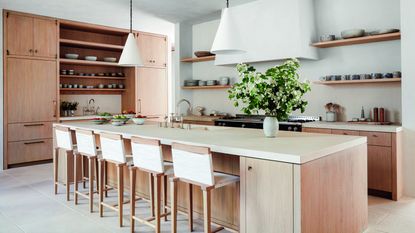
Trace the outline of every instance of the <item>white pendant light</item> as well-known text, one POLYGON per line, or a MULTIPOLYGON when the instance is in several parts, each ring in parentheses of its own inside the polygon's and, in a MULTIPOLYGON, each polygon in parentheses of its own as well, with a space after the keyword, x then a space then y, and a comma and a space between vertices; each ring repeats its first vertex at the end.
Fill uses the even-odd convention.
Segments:
POLYGON ((132 67, 137 66, 143 66, 143 63, 141 59, 140 53, 137 42, 132 31, 132 0, 130 0, 130 32, 128 36, 118 64, 122 66, 128 66, 132 67))
POLYGON ((247 52, 242 48, 241 43, 241 37, 237 30, 235 18, 230 14, 229 9, 229 0, 227 0, 226 8, 222 10, 222 14, 220 23, 215 38, 213 45, 211 49, 211 53, 216 54, 239 54, 247 52))

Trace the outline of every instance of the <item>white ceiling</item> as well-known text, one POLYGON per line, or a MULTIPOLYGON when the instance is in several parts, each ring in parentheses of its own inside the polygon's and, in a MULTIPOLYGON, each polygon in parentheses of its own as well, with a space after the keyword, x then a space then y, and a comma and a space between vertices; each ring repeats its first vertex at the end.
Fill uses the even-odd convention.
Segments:
MULTIPOLYGON (((158 17, 169 21, 175 23, 184 21, 189 20, 196 20, 216 13, 226 6, 226 0, 133 0, 134 8, 154 15, 158 17)), ((256 0, 230 0, 230 7, 247 3, 256 0)))

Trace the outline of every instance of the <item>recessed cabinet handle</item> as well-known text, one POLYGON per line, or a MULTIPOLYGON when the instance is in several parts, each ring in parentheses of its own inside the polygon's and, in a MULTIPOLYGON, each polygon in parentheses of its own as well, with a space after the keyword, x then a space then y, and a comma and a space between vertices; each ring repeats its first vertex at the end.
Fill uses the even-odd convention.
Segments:
POLYGON ((33 51, 36 53, 39 51, 36 49, 33 51))
POLYGON ((141 99, 138 99, 138 105, 139 109, 138 112, 141 113, 141 99))
POLYGON ((23 144, 27 145, 36 144, 45 143, 45 141, 34 141, 32 142, 26 142, 23 144))
POLYGON ((57 107, 57 101, 54 100, 53 103, 54 112, 53 117, 57 117, 57 109, 56 111, 57 107))
POLYGON ((33 53, 33 49, 29 49, 29 52, 32 53, 33 53))
POLYGON ((40 123, 38 124, 24 124, 24 127, 29 127, 40 126, 44 126, 44 124, 40 123))
POLYGON ((251 171, 253 169, 252 166, 248 166, 248 171, 251 171))

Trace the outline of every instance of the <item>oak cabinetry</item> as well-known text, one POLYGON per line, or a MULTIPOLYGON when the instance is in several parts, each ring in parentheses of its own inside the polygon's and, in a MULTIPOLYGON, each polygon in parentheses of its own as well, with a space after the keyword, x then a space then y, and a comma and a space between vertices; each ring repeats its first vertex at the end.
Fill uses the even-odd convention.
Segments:
POLYGON ((345 130, 314 128, 303 128, 303 132, 325 133, 329 133, 339 135, 345 135, 362 136, 367 137, 368 153, 368 184, 369 194, 385 197, 395 200, 399 200, 402 195, 402 181, 401 168, 402 164, 401 157, 401 132, 392 133, 388 132, 373 132, 367 131, 345 130))
POLYGON ((167 114, 167 105, 168 91, 166 69, 162 68, 149 68, 145 67, 143 68, 138 68, 136 83, 137 95, 137 104, 136 108, 138 114, 149 116, 163 116, 167 114))
POLYGON ((57 58, 57 21, 52 19, 34 17, 29 15, 12 12, 6 12, 6 44, 6 50, 8 55, 25 56, 32 57, 57 58))
POLYGON ((293 216, 294 196, 293 185, 294 181, 293 174, 293 164, 274 162, 265 160, 246 158, 241 158, 240 172, 241 180, 241 211, 240 232, 248 233, 267 232, 293 232, 294 221, 293 216))
MULTIPOLYGON (((11 142, 8 143, 8 161, 10 165, 22 163, 32 162, 36 161, 47 160, 52 158, 53 150, 53 142, 52 137, 48 139, 40 139, 27 141, 11 142)), ((52 135, 52 132, 49 133, 52 135)))
POLYGON ((164 36, 146 33, 140 32, 135 35, 137 35, 137 42, 140 50, 141 56, 144 66, 155 67, 167 67, 167 38, 164 36))
POLYGON ((25 140, 34 140, 39 139, 50 138, 51 137, 52 129, 52 122, 37 122, 33 123, 24 123, 8 124, 8 141, 11 142, 25 140))

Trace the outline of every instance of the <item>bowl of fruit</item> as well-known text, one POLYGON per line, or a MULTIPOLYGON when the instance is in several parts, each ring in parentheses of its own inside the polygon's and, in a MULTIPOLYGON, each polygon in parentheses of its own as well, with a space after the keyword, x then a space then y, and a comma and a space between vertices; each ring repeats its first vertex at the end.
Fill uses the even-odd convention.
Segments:
POLYGON ((129 118, 134 118, 134 117, 136 113, 132 110, 127 110, 129 111, 124 110, 122 113, 123 115, 129 118))
POLYGON ((147 118, 146 116, 138 115, 134 117, 133 116, 132 121, 137 125, 143 125, 145 121, 146 117, 147 118))
POLYGON ((114 115, 111 121, 112 124, 116 126, 119 126, 124 124, 130 119, 124 115, 114 115))
POLYGON ((94 118, 90 121, 93 123, 97 125, 100 125, 105 123, 109 120, 105 118, 94 118))
POLYGON ((107 112, 103 112, 105 113, 100 113, 98 114, 99 118, 104 118, 108 120, 110 120, 112 118, 112 114, 111 114, 107 112))

